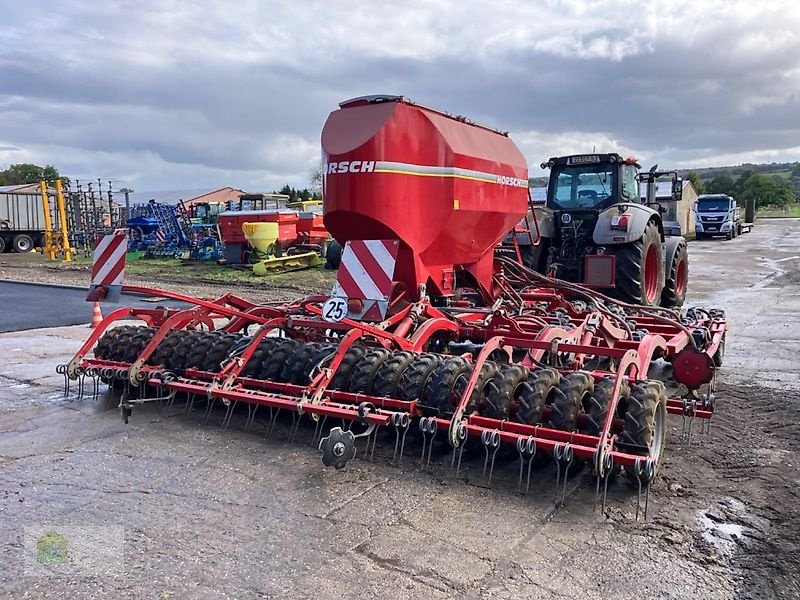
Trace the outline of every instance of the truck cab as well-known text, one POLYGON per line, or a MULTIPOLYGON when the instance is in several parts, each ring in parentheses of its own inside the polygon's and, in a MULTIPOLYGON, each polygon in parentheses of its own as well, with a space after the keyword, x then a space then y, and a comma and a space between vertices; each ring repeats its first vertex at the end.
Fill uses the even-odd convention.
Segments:
POLYGON ((739 207, 733 197, 723 194, 700 195, 694 206, 696 217, 695 228, 697 240, 720 236, 724 236, 729 240, 742 233, 742 224, 739 207))

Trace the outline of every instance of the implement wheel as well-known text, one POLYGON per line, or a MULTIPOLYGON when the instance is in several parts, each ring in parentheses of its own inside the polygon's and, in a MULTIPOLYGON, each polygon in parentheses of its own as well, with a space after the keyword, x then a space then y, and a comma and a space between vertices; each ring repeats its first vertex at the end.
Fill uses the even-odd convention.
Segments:
POLYGON ((320 350, 320 345, 316 343, 304 343, 299 345, 286 362, 281 374, 282 381, 298 385, 304 385, 307 383, 306 372, 306 368, 311 359, 320 350))
POLYGON ((357 345, 353 345, 348 349, 329 383, 328 387, 334 390, 347 391, 349 386, 349 381, 355 366, 361 359, 367 351, 363 346, 357 345))
POLYGON ((539 425, 542 421, 542 413, 548 401, 552 400, 561 380, 560 373, 556 369, 542 368, 532 372, 523 386, 524 389, 518 398, 519 406, 517 411, 512 415, 515 421, 531 425, 539 425))
POLYGON ((240 373, 242 377, 258 378, 262 368, 263 362, 278 342, 281 342, 280 338, 274 337, 265 337, 258 345, 240 373))
POLYGON ((403 374, 413 361, 416 356, 413 352, 406 351, 394 352, 391 357, 381 364, 376 373, 373 383, 373 396, 389 398, 397 398, 399 382, 403 374))
POLYGON ((422 408, 431 409, 439 415, 452 411, 454 401, 455 387, 458 379, 470 371, 470 363, 462 357, 450 357, 445 360, 433 373, 429 384, 425 392, 423 401, 420 403, 422 408))
MULTIPOLYGON (((650 380, 634 384, 631 388, 631 394, 628 399, 623 431, 621 437, 626 452, 649 457, 654 463, 653 477, 657 476, 663 459, 663 450, 665 442, 667 412, 666 407, 666 393, 664 385, 659 381, 650 380)), ((638 478, 634 466, 625 466, 626 477, 633 483, 637 483, 638 478)), ((646 473, 640 476, 643 484, 650 480, 646 473)))
POLYGON ((415 401, 422 402, 422 398, 424 398, 433 373, 442 365, 443 359, 439 354, 417 354, 401 376, 398 385, 398 393, 399 399, 406 401, 415 401))
POLYGON ((385 348, 376 348, 367 352, 358 362, 353 369, 350 379, 349 392, 354 393, 371 394, 374 380, 378 370, 384 362, 388 360, 391 355, 391 351, 385 348))
POLYGON ((514 364, 510 365, 501 365, 493 379, 487 383, 487 389, 486 400, 481 412, 483 416, 500 420, 507 420, 511 417, 512 413, 516 413, 519 405, 519 397, 529 390, 528 380, 530 373, 527 367, 520 365, 514 364))
POLYGON ((661 306, 669 308, 679 307, 684 304, 688 286, 689 266, 688 247, 685 241, 680 241, 675 249, 666 274, 665 285, 662 291, 661 300, 661 306))
POLYGON ((551 405, 550 427, 566 431, 575 431, 577 427, 577 415, 588 402, 590 397, 594 390, 594 380, 590 373, 577 371, 570 373, 562 378, 554 393, 554 399, 551 405))
POLYGON ((281 378, 281 374, 288 358, 295 352, 300 343, 296 340, 290 339, 285 339, 275 346, 273 350, 263 363, 259 379, 266 380, 284 382, 281 378))
POLYGON ((632 304, 651 305, 657 305, 661 300, 664 263, 664 254, 661 242, 661 237, 656 223, 651 221, 647 225, 641 238, 633 242, 616 247, 612 247, 616 258, 615 295, 621 300, 632 304))
MULTIPOLYGON (((600 434, 608 414, 608 410, 611 405, 613 398, 613 390, 616 379, 612 376, 605 376, 596 383, 592 394, 589 400, 589 407, 587 414, 585 433, 596 436, 600 434)), ((623 381, 620 390, 620 398, 626 398, 630 393, 630 387, 623 381)))

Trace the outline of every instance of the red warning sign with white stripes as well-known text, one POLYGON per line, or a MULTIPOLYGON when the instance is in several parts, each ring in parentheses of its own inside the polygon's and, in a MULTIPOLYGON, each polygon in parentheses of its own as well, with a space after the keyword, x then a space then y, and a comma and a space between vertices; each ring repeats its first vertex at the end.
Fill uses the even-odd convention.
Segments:
POLYGON ((363 300, 358 311, 350 307, 348 317, 354 319, 381 320, 385 315, 391 291, 399 245, 398 240, 351 240, 346 243, 343 253, 336 281, 331 294, 332 297, 363 300))
POLYGON ((114 234, 102 236, 99 240, 94 252, 92 275, 89 294, 86 300, 93 301, 118 301, 123 283, 127 248, 127 236, 123 235, 114 234))

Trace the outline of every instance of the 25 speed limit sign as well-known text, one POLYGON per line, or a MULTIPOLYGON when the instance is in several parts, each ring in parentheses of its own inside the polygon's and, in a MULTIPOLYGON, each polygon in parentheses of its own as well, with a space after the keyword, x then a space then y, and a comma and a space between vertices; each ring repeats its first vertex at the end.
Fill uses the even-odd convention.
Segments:
POLYGON ((347 300, 339 297, 330 297, 323 306, 322 311, 323 319, 329 322, 338 322, 344 319, 348 313, 347 300))

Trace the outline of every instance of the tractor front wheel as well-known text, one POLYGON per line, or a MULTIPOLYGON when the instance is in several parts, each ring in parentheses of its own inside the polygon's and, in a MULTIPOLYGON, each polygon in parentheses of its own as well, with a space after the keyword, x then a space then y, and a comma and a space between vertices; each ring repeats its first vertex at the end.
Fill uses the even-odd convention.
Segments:
POLYGON ((661 299, 664 263, 664 253, 659 232, 656 223, 651 221, 646 227, 642 237, 631 243, 617 247, 614 251, 616 259, 616 274, 615 281, 617 297, 625 302, 650 306, 658 304, 661 299))

